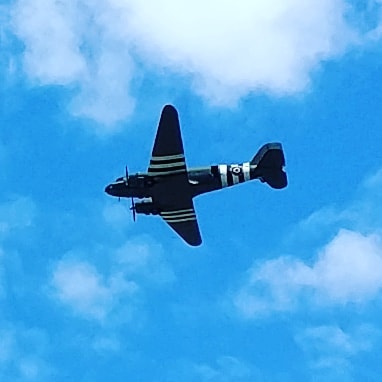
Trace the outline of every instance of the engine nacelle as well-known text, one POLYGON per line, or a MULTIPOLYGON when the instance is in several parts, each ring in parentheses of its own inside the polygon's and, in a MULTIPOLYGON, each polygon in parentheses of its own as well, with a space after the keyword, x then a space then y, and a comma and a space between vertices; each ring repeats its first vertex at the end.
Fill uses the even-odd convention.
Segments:
POLYGON ((159 211, 156 205, 153 203, 151 198, 147 198, 149 199, 143 199, 143 201, 135 203, 135 209, 136 213, 150 215, 150 214, 155 215, 159 214, 159 211))

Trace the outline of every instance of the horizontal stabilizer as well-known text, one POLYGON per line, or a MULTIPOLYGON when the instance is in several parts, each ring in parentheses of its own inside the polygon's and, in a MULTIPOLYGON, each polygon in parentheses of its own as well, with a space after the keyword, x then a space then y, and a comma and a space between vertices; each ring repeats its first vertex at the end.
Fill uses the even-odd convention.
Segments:
POLYGON ((268 143, 261 147, 250 163, 252 165, 256 165, 259 175, 260 180, 266 183, 273 188, 277 189, 281 189, 287 186, 287 178, 286 173, 282 170, 285 165, 285 159, 281 143, 268 143))

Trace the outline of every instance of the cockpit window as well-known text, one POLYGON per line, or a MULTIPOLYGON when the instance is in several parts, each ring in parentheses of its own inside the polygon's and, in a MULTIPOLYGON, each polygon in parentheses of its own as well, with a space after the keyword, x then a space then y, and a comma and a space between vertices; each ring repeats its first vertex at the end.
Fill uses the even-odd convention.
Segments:
POLYGON ((124 179, 124 177, 120 177, 116 179, 116 182, 123 181, 124 179))

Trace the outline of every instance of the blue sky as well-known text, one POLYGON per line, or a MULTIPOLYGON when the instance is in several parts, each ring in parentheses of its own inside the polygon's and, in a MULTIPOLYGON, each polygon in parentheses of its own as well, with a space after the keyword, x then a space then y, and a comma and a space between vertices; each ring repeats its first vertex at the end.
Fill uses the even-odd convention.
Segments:
POLYGON ((200 381, 204 382, 285 381, 379 381, 382 370, 379 357, 381 351, 382 229, 381 196, 382 176, 381 47, 382 5, 380 1, 311 0, 233 1, 75 0, 67 3, 56 0, 19 0, 0 3, 0 320, 0 381, 200 381), (162 106, 172 102, 179 111, 188 166, 241 162, 251 159, 263 142, 281 141, 285 149, 289 186, 278 192, 257 181, 201 196, 195 202, 204 245, 195 249, 187 246, 158 218, 142 216, 133 224, 127 200, 120 203, 103 192, 105 185, 122 175, 126 163, 131 172, 146 170, 162 106))

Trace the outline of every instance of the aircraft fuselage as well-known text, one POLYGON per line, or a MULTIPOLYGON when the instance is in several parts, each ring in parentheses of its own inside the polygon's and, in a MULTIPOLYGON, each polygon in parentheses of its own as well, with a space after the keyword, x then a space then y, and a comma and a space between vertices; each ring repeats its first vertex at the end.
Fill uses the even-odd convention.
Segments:
MULTIPOLYGON (((250 162, 239 164, 222 164, 195 168, 191 168, 187 171, 189 182, 189 195, 192 197, 205 193, 242 183, 254 179, 260 178, 260 174, 257 169, 257 165, 251 165, 250 162)), ((168 193, 177 191, 171 186, 178 175, 176 174, 170 174, 166 176, 157 176, 146 173, 138 173, 127 177, 121 177, 106 187, 105 192, 116 197, 137 198, 141 199, 146 198, 151 198, 155 199, 163 193, 168 193), (168 182, 168 187, 165 186, 168 182)), ((148 214, 147 207, 143 213, 148 214)), ((140 213, 138 206, 137 213, 140 213)))

